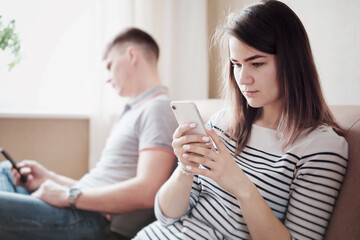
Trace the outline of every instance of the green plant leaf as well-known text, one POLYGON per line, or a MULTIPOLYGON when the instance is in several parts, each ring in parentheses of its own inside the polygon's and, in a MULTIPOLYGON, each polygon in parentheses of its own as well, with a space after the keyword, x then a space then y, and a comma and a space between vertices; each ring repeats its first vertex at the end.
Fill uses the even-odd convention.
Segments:
POLYGON ((8 70, 10 71, 15 65, 19 63, 21 59, 20 54, 20 48, 21 50, 20 41, 18 35, 15 30, 16 30, 16 25, 15 20, 11 20, 6 26, 3 23, 2 17, 0 14, 0 48, 3 52, 3 53, 7 52, 11 54, 13 58, 13 59, 8 65, 8 70))

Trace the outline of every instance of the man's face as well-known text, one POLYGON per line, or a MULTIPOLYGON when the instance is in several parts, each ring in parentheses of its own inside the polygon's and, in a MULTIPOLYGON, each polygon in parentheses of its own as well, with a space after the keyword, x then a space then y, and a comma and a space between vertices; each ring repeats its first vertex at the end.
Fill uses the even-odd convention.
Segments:
POLYGON ((120 96, 126 96, 126 90, 127 82, 131 79, 130 76, 130 60, 127 55, 125 49, 121 49, 118 47, 113 47, 109 52, 105 60, 106 64, 106 67, 109 73, 109 78, 107 82, 111 83, 114 89, 116 89, 120 96))

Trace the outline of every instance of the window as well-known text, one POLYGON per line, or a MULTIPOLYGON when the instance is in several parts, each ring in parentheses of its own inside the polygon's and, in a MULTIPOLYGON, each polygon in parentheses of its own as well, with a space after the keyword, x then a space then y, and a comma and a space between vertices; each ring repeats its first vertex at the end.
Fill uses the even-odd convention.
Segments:
POLYGON ((120 17, 118 5, 114 8, 114 1, 82 0, 73 1, 69 0, 55 1, 41 0, 6 1, 1 7, 3 18, 5 22, 12 19, 16 19, 16 28, 21 41, 21 51, 22 61, 9 72, 6 65, 0 66, 0 113, 29 113, 84 114, 88 115, 91 111, 94 97, 99 95, 94 92, 98 85, 97 81, 105 81, 104 74, 100 72, 102 52, 107 42, 105 38, 109 39, 124 26, 120 24, 114 24, 116 29, 105 25, 112 21, 111 16, 120 17))

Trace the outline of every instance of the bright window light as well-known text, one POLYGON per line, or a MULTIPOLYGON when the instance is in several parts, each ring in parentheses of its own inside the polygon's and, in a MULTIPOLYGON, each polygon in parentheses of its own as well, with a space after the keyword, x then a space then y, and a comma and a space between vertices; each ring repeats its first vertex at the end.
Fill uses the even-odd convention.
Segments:
POLYGON ((94 1, 82 0, 65 0, 59 1, 37 0, 8 1, 0 0, 1 14, 5 23, 12 19, 16 20, 16 28, 21 41, 21 49, 22 61, 9 72, 7 67, 1 60, 0 73, 0 113, 54 113, 77 114, 89 114, 91 110, 91 98, 93 82, 96 75, 94 67, 95 57, 94 45, 93 8, 94 1))

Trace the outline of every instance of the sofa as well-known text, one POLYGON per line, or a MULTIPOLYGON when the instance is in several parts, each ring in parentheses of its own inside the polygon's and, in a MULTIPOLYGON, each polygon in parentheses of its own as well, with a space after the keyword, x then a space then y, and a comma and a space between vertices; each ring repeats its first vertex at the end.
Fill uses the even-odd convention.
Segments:
MULTIPOLYGON (((335 105, 330 107, 331 111, 339 124, 345 131, 345 137, 348 142, 349 146, 348 167, 344 182, 338 197, 333 214, 328 227, 325 239, 328 240, 360 240, 360 105, 348 105, 344 106, 340 105, 335 105)), ((222 102, 220 99, 194 100, 197 105, 199 110, 205 122, 208 120, 211 115, 221 108, 222 102)))

